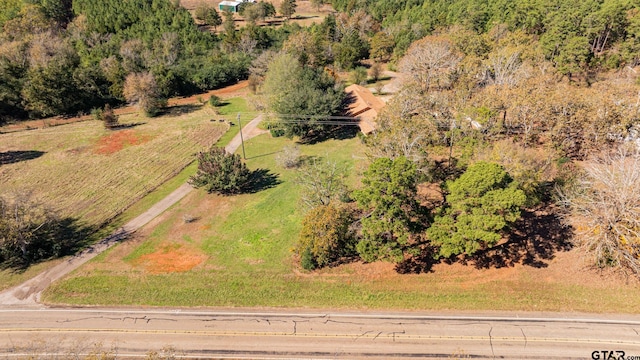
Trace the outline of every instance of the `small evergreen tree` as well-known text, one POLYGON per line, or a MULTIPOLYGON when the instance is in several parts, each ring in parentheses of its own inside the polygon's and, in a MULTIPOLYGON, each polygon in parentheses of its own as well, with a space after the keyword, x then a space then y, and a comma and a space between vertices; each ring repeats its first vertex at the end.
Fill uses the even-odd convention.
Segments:
POLYGON ((296 0, 283 0, 280 6, 279 11, 282 16, 288 19, 295 13, 297 5, 296 0))
POLYGON ((444 257, 461 254, 472 255, 479 250, 489 248, 497 244, 512 224, 521 217, 521 207, 526 203, 526 197, 523 191, 519 190, 507 172, 500 165, 481 161, 470 166, 460 178, 446 185, 449 193, 446 197, 446 205, 441 214, 435 217, 434 222, 427 232, 430 242, 440 247, 439 254, 444 257))
POLYGON ((251 178, 251 173, 246 166, 241 160, 240 156, 235 154, 229 154, 222 148, 213 146, 206 152, 202 152, 198 154, 198 169, 196 174, 190 178, 190 184, 197 188, 204 187, 210 193, 219 193, 225 195, 236 194, 241 192, 247 188, 250 184, 251 178))
POLYGON ((118 118, 109 104, 106 104, 103 111, 102 111, 100 116, 102 121, 103 121, 105 128, 110 129, 114 128, 118 126, 118 118))

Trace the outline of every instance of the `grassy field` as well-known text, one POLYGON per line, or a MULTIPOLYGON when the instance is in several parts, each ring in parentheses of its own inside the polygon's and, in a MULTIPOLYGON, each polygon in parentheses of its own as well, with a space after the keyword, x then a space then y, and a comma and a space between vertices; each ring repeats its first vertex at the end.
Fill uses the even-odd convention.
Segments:
POLYGON ((194 159, 194 154, 216 142, 226 130, 226 125, 210 122, 211 109, 205 107, 192 109, 188 113, 167 115, 151 119, 128 115, 121 118, 122 123, 141 123, 135 126, 112 131, 106 130, 98 120, 30 131, 1 135, 0 152, 17 151, 34 151, 43 154, 31 160, 2 165, 0 169, 0 187, 7 192, 28 191, 55 207, 64 215, 80 219, 87 224, 100 225, 118 215, 150 191, 177 174, 194 159))
MULTIPOLYGON (((233 98, 225 101, 224 105, 216 109, 189 105, 169 108, 168 114, 155 118, 147 119, 135 114, 124 115, 120 119, 123 124, 142 124, 114 131, 105 130, 100 122, 89 121, 42 129, 4 134, 0 135, 0 189, 4 192, 30 192, 46 201, 63 215, 81 219, 84 224, 97 227, 112 218, 108 224, 92 237, 96 241, 141 213, 187 181, 196 170, 195 153, 215 143, 224 141, 226 132, 237 133, 237 126, 230 127, 225 123, 209 121, 213 118, 232 120, 239 111, 248 116, 246 102, 241 98, 233 98)), ((54 265, 55 260, 31 267, 25 272, 0 271, 0 290, 17 284, 54 265)))
MULTIPOLYGON (((267 168, 279 175, 280 185, 257 193, 230 197, 208 195, 201 191, 194 192, 150 226, 143 230, 138 238, 113 248, 46 291, 43 298, 45 302, 81 305, 226 306, 374 309, 420 309, 569 311, 639 313, 640 289, 591 271, 586 271, 573 252, 558 253, 546 266, 534 267, 521 266, 480 270, 460 264, 438 264, 430 274, 398 275, 391 264, 383 263, 365 264, 358 262, 310 273, 298 270, 291 251, 303 215, 297 203, 298 189, 292 181, 296 172, 278 168, 274 162, 275 154, 291 141, 263 135, 248 142, 247 147, 249 168, 267 168), (187 214, 199 220, 186 224, 182 217, 187 214)), ((358 138, 300 146, 304 155, 326 157, 348 164, 356 175, 367 165, 358 138)))

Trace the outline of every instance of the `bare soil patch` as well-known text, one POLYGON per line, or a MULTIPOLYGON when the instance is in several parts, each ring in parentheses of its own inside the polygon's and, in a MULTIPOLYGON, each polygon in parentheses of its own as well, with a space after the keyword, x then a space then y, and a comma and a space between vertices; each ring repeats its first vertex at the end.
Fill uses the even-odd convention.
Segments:
POLYGON ((178 243, 172 243, 168 242, 160 245, 158 250, 154 253, 141 256, 135 264, 144 268, 146 272, 152 274, 183 272, 188 271, 199 265, 208 257, 197 250, 178 243))
POLYGON ((137 135, 134 130, 123 130, 105 136, 99 139, 96 144, 93 152, 97 154, 109 155, 117 152, 128 146, 133 146, 145 143, 152 139, 150 135, 137 135))

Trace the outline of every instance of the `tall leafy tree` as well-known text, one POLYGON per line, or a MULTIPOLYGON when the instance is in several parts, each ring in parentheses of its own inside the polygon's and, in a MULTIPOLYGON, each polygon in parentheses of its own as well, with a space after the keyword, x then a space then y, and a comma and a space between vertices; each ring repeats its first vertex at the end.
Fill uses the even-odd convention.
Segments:
POLYGON ((344 105, 344 92, 341 86, 336 85, 335 80, 323 71, 301 65, 296 58, 287 53, 281 53, 274 57, 269 65, 263 86, 263 90, 267 98, 267 103, 269 110, 282 116, 282 125, 288 136, 307 136, 313 131, 320 131, 325 127, 316 123, 319 120, 341 112, 344 105))
POLYGON ((412 254, 417 250, 416 235, 425 224, 425 212, 416 199, 418 174, 415 164, 404 157, 399 157, 393 160, 386 158, 376 159, 365 173, 362 181, 364 185, 362 189, 354 192, 353 196, 365 214, 362 219, 362 238, 357 245, 357 250, 362 259, 369 262, 379 260, 398 262, 402 260, 406 254, 412 254))

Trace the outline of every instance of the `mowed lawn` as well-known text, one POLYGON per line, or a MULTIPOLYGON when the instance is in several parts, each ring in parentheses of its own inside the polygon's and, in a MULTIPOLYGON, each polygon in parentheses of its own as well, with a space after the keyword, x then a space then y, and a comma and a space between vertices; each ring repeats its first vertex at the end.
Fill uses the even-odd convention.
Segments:
MULTIPOLYGON (((263 135, 247 142, 248 165, 251 169, 266 168, 277 174, 280 182, 277 186, 251 194, 223 197, 196 191, 140 232, 136 239, 118 245, 48 289, 43 296, 44 302, 79 305, 131 305, 241 307, 278 307, 350 309, 472 310, 573 311, 636 313, 640 311, 640 288, 586 269, 575 251, 561 252, 540 267, 517 266, 498 269, 477 269, 472 266, 457 264, 439 264, 429 273, 403 275, 395 272, 393 264, 383 263, 364 264, 358 261, 310 273, 298 269, 292 250, 304 214, 298 204, 299 190, 294 182, 295 170, 283 170, 275 164, 275 157, 290 140, 263 135), (185 223, 185 217, 197 220, 185 223)), ((354 184, 368 163, 360 139, 347 139, 300 146, 304 155, 330 159, 343 163, 351 169, 350 183, 354 184)))

